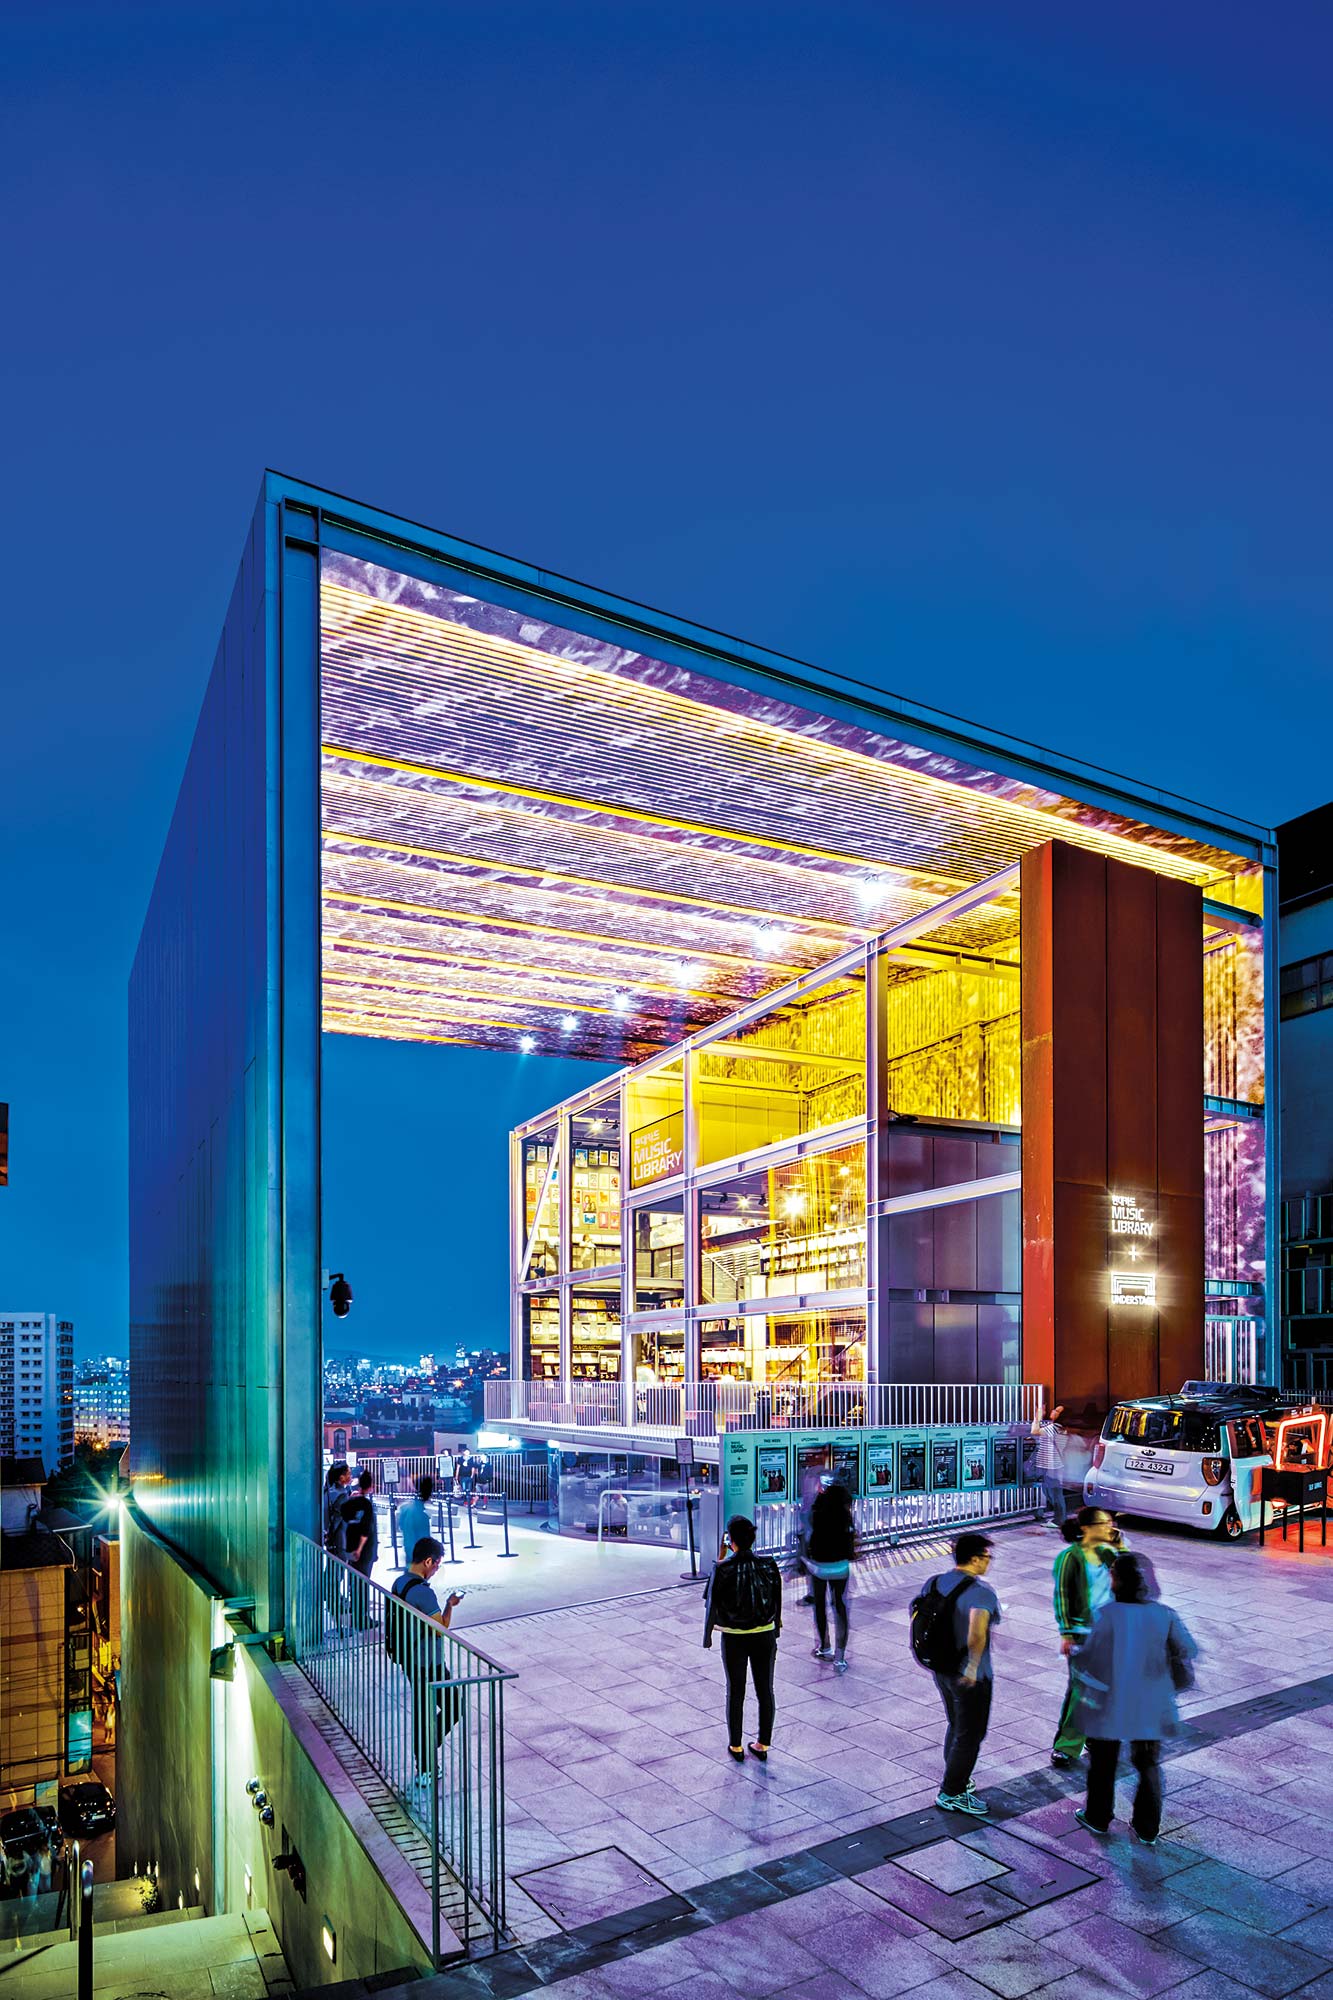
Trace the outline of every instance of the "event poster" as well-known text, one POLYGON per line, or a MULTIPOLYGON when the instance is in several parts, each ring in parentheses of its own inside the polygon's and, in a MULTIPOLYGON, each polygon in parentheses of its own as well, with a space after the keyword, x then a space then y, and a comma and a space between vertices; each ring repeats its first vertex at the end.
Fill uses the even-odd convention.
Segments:
POLYGON ((789 1448, 785 1441, 779 1444, 762 1444, 758 1446, 756 1456, 756 1504, 772 1504, 784 1501, 789 1497, 789 1448))

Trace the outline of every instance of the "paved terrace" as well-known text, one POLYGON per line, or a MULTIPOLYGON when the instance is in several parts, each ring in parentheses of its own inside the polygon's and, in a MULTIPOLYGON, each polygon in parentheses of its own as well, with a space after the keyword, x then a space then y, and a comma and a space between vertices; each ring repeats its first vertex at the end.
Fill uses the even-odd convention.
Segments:
POLYGON ((1004 1604, 993 1725, 977 1774, 996 1821, 987 1828, 935 1810, 942 1719, 934 1689, 905 1648, 906 1605, 933 1563, 904 1562, 861 1575, 845 1678, 810 1658, 809 1613, 789 1604, 778 1675, 779 1719, 770 1764, 734 1767, 725 1756, 719 1652, 701 1652, 699 1592, 687 1587, 575 1611, 552 1612, 473 1628, 481 1645, 522 1672, 508 1711, 512 1951, 401 1989, 404 2000, 551 1990, 569 2000, 658 1992, 690 2000, 783 1993, 809 2000, 919 1992, 930 2000, 1039 1993, 1065 2000, 1167 1992, 1208 2000, 1245 1994, 1333 1996, 1333 1673, 1333 1560, 1315 1550, 1234 1548, 1146 1529, 1134 1535, 1203 1648, 1189 1729, 1171 1751, 1164 1841, 1149 1852, 1119 1831, 1105 1844, 1073 1825, 1078 1780, 1049 1770, 1046 1754, 1064 1677, 1048 1613, 1053 1534, 1028 1526, 1001 1533, 992 1578, 1004 1604))

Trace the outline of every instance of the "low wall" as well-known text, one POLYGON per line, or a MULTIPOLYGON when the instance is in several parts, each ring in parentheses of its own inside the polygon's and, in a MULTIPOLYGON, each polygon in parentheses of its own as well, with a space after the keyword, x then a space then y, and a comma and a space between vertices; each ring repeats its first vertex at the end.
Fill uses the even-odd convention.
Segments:
POLYGON ((209 1651, 226 1637, 221 1605, 202 1580, 126 1508, 122 1555, 123 1683, 118 1852, 121 1873, 156 1866, 163 1905, 202 1903, 210 1913, 267 1908, 296 1986, 336 1982, 409 1966, 423 1972, 429 1965, 429 1894, 382 1829, 314 1725, 296 1669, 277 1666, 260 1647, 235 1646, 232 1681, 209 1679, 209 1651), (304 1898, 274 1859, 295 1849, 305 1869, 304 1898), (274 1810, 274 1824, 265 1827, 246 1786, 256 1778, 274 1810), (335 1958, 328 1958, 321 1935, 327 1921, 335 1942, 335 1958))

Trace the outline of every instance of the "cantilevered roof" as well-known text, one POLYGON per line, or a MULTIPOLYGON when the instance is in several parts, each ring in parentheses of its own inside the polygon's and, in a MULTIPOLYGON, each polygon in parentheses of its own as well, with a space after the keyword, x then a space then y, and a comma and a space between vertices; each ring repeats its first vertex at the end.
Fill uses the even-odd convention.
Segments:
MULTIPOLYGON (((325 550, 321 579, 324 1024, 329 1031, 635 1061, 1003 869, 1052 835, 1201 885, 1230 902, 1240 862, 1226 850, 837 717, 348 555, 325 550)), ((1011 890, 933 934, 932 943, 983 951, 1013 939, 1017 918, 1011 890)))

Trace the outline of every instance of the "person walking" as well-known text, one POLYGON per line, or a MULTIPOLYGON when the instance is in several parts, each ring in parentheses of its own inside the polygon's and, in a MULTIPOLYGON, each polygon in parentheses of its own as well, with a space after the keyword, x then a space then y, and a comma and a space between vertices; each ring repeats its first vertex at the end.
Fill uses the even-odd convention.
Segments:
POLYGON ((838 1674, 847 1672, 846 1650, 849 1626, 847 1596, 851 1564, 855 1554, 855 1532, 852 1499, 846 1488, 835 1481, 821 1486, 812 1503, 804 1566, 811 1582, 817 1643, 812 1656, 823 1661, 832 1660, 838 1674), (828 1598, 832 1594, 836 1650, 829 1645, 828 1598))
POLYGON ((324 1547, 328 1552, 342 1557, 346 1556, 345 1504, 351 1484, 351 1472, 346 1462, 336 1461, 329 1466, 324 1485, 322 1529, 324 1547))
POLYGON ((403 1557, 405 1562, 418 1541, 433 1534, 427 1509, 435 1491, 434 1479, 429 1475, 422 1475, 414 1481, 414 1495, 399 1508, 397 1519, 403 1557))
POLYGON ((1197 1645, 1176 1611, 1161 1602, 1155 1575, 1148 1558, 1125 1552, 1117 1556, 1111 1570, 1112 1600, 1097 1610, 1088 1637, 1073 1657, 1078 1691, 1076 1718, 1087 1739, 1089 1765, 1085 1806, 1075 1812, 1076 1821, 1097 1835, 1108 1834, 1114 1815, 1116 1771, 1122 1742, 1127 1742, 1138 1779, 1131 1812, 1131 1828, 1142 1844, 1154 1847, 1159 1836, 1164 1802, 1160 1760, 1161 1740, 1178 1726, 1176 1691, 1192 1684, 1197 1645))
POLYGON ((1086 1506, 1064 1525, 1067 1546, 1057 1555, 1053 1568, 1054 1612, 1062 1653, 1070 1664, 1066 1690, 1059 1715, 1050 1758, 1053 1768, 1070 1768, 1082 1755, 1085 1739, 1075 1720, 1076 1690, 1071 1657, 1088 1636, 1096 1611, 1111 1600, 1111 1564, 1124 1544, 1113 1515, 1101 1508, 1086 1506))
POLYGON ((407 1677, 411 1688, 415 1804, 423 1810, 428 1806, 438 1746, 456 1718, 458 1695, 450 1690, 447 1705, 443 1698, 445 1690, 431 1685, 449 1677, 443 1655, 443 1643, 397 1610, 398 1603, 422 1614, 437 1629, 446 1632, 461 1595, 451 1592, 442 1608, 431 1584, 445 1556, 442 1543, 427 1534, 414 1543, 411 1562, 395 1580, 390 1596, 398 1602, 386 1606, 386 1651, 407 1677))
POLYGON ((713 1630, 720 1631, 727 1692, 728 1753, 735 1762, 743 1763, 746 1753, 743 1720, 747 1678, 752 1676, 758 1704, 758 1735, 747 1747, 759 1761, 767 1761, 775 1719, 774 1672, 782 1618, 782 1585, 779 1567, 772 1557, 754 1554, 755 1526, 749 1518, 737 1515, 728 1522, 724 1547, 706 1585, 703 1646, 711 1650, 713 1630))
POLYGON ((374 1479, 370 1471, 364 1468, 358 1476, 355 1492, 344 1502, 343 1513, 347 1561, 365 1582, 351 1587, 353 1599, 353 1625, 363 1630, 372 1623, 371 1593, 368 1587, 378 1552, 378 1524, 373 1495, 374 1479))
POLYGON ((1059 1421, 1063 1413, 1063 1405, 1053 1406, 1049 1417, 1038 1416, 1033 1422, 1031 1435, 1037 1440, 1036 1467, 1053 1526, 1062 1527, 1067 1515, 1064 1479, 1064 1453, 1067 1433, 1059 1421))
POLYGON ((988 1581, 994 1546, 989 1538, 973 1530, 960 1534, 953 1544, 954 1570, 933 1579, 928 1589, 945 1598, 952 1625, 953 1650, 958 1663, 955 1671, 935 1670, 934 1678, 947 1718, 944 1746, 944 1772, 936 1802, 939 1808, 984 1819, 989 1809, 974 1787, 973 1773, 989 1724, 993 1687, 991 1636, 1001 1617, 998 1597, 988 1581))

